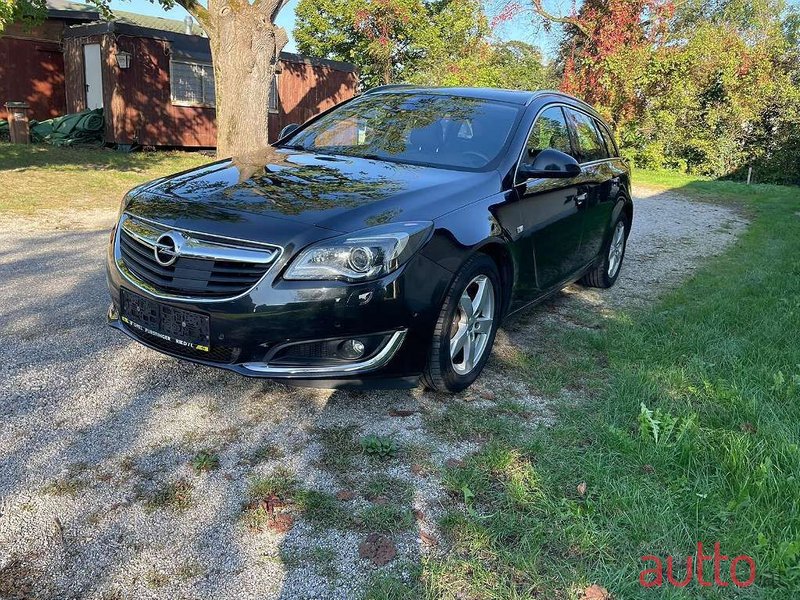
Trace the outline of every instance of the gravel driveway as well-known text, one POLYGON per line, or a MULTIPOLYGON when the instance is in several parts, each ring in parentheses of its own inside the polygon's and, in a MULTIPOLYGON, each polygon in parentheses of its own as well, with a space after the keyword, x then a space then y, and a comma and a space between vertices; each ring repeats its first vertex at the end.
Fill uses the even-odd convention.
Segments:
POLYGON ((0 598, 353 598, 378 571, 410 576, 422 553, 440 550, 436 519, 448 499, 440 492, 440 466, 476 449, 481 440, 449 442, 428 432, 425 418, 462 405, 492 410, 501 399, 525 406, 531 427, 548 423, 550 400, 534 395, 507 365, 509 355, 538 352, 536 332, 540 325, 572 327, 575 311, 589 309, 601 316, 647 303, 661 290, 685 278, 700 259, 721 252, 746 225, 731 209, 686 201, 677 195, 640 190, 627 256, 617 287, 606 292, 572 287, 506 324, 485 374, 472 389, 454 399, 416 391, 354 392, 296 389, 174 360, 138 345, 103 324, 108 302, 102 266, 110 215, 96 212, 86 223, 73 216, 70 229, 53 229, 53 222, 0 219, 0 416, 0 598), (296 479, 320 512, 278 511, 287 517, 273 520, 273 505, 246 506, 253 479, 277 474, 277 479, 296 479), (392 460, 380 461, 347 450, 369 433, 392 436, 401 450, 392 460), (383 535, 383 554, 361 544, 388 501, 399 525, 383 535), (262 510, 269 517, 255 526, 242 517, 243 509, 262 510), (357 516, 341 529, 329 516, 357 516))

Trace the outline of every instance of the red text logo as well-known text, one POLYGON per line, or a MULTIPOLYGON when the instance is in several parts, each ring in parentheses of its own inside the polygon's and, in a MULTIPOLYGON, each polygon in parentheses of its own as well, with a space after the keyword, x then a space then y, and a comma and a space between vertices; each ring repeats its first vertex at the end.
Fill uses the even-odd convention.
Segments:
POLYGON ((654 555, 641 556, 641 560, 647 563, 652 563, 652 567, 642 570, 639 576, 639 581, 642 586, 648 588, 663 586, 665 574, 668 584, 680 588, 688 586, 696 576, 698 584, 703 587, 710 587, 715 585, 721 587, 728 587, 731 583, 737 587, 748 587, 754 583, 756 575, 756 568, 754 558, 746 555, 739 555, 730 560, 730 564, 723 566, 729 560, 728 556, 721 554, 719 541, 715 543, 713 556, 704 554, 702 542, 697 542, 697 556, 688 556, 685 560, 685 570, 682 566, 678 569, 685 574, 681 580, 677 579, 673 567, 673 556, 668 556, 665 561, 654 555), (723 580, 723 567, 729 575, 730 581, 723 580), (708 566, 712 566, 713 574, 713 580, 709 580, 710 576, 708 566), (745 565, 747 569, 747 579, 740 579, 744 572, 745 565), (706 561, 711 561, 710 565, 705 565, 706 561), (664 567, 666 561, 666 574, 664 567))

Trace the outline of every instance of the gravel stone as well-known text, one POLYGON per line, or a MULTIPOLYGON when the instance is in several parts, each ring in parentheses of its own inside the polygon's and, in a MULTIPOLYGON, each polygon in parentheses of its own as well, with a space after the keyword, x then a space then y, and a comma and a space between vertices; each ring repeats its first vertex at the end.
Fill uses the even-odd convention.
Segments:
MULTIPOLYGON (((442 489, 439 471, 447 460, 459 460, 480 448, 480 441, 446 442, 425 431, 424 418, 470 399, 470 408, 490 408, 509 400, 525 408, 525 426, 538 427, 552 422, 551 400, 538 396, 505 365, 516 352, 546 351, 537 336, 539 326, 586 327, 575 315, 589 311, 602 320, 621 308, 644 306, 665 289, 677 284, 707 257, 725 249, 745 227, 746 221, 731 209, 684 200, 678 194, 639 190, 634 226, 620 280, 613 290, 599 291, 572 286, 508 322, 499 332, 493 357, 473 389, 451 398, 420 390, 356 392, 293 388, 180 361, 142 347, 103 324, 108 303, 103 262, 112 214, 100 211, 34 219, 0 217, 0 415, 0 596, 77 598, 342 599, 357 597, 378 569, 403 575, 426 552, 447 551, 435 524, 450 500, 442 489), (290 531, 249 531, 240 520, 252 478, 270 475, 279 467, 291 470, 302 487, 332 494, 359 486, 380 474, 409 484, 414 494, 406 509, 425 516, 411 530, 385 534, 398 556, 382 568, 359 558, 359 546, 370 531, 320 526, 297 515, 290 531), (355 425, 354 448, 362 435, 392 436, 401 450, 397 458, 381 461, 355 453, 350 470, 336 474, 320 467, 325 450, 318 436, 319 429, 355 425), (212 450, 220 459, 219 468, 197 474, 190 462, 200 450, 212 450), (183 480, 181 502, 171 501, 164 491, 183 480), (411 455, 409 449, 422 449, 424 456, 411 455)), ((352 515, 370 504, 356 495, 342 507, 352 515)))

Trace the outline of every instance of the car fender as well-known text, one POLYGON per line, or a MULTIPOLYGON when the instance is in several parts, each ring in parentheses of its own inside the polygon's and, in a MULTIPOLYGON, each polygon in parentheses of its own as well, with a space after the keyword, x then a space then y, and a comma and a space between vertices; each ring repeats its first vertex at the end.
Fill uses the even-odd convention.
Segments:
POLYGON ((431 239, 422 251, 425 257, 431 260, 452 274, 451 281, 462 266, 470 257, 479 252, 486 252, 496 261, 503 280, 505 296, 503 304, 506 309, 517 271, 510 247, 511 235, 504 223, 508 223, 512 218, 512 192, 501 192, 466 205, 439 217, 434 222, 434 232, 431 239))

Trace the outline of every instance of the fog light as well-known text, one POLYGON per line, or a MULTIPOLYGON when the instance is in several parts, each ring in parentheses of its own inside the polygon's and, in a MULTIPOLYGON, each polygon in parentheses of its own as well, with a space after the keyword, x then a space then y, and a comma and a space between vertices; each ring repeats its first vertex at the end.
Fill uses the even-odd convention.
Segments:
POLYGON ((345 341, 340 345, 338 353, 342 358, 349 359, 357 359, 363 356, 365 351, 365 345, 361 340, 355 339, 350 339, 345 341))

